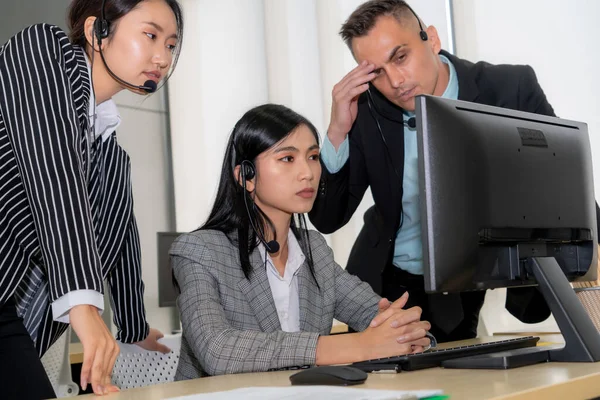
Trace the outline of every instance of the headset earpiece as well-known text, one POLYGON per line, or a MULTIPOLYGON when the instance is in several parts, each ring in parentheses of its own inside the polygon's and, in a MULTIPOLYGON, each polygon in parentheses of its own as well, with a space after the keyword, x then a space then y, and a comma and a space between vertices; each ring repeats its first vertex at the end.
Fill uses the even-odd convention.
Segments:
POLYGON ((404 5, 408 8, 408 9, 414 16, 416 18, 419 25, 419 29, 420 29, 419 35, 422 41, 427 41, 428 39, 428 35, 426 31, 424 30, 420 19, 413 9, 407 4, 404 5))
MULTIPOLYGON (((257 229, 257 224, 254 223, 255 218, 251 212, 248 203, 249 194, 247 193, 246 182, 254 178, 256 174, 255 168, 252 162, 248 160, 243 160, 240 166, 240 171, 244 192, 243 197, 249 221, 259 241, 264 245, 267 252, 272 254, 277 253, 280 249, 280 245, 276 240, 266 241, 261 231, 257 229)), ((265 264, 266 262, 266 255, 265 257, 265 264)))
POLYGON ((102 17, 95 19, 94 26, 94 28, 97 39, 100 41, 108 37, 109 35, 109 24, 107 20, 102 17))
POLYGON ((246 160, 242 162, 241 167, 243 170, 243 179, 248 180, 252 180, 255 176, 256 175, 254 165, 249 161, 246 160))

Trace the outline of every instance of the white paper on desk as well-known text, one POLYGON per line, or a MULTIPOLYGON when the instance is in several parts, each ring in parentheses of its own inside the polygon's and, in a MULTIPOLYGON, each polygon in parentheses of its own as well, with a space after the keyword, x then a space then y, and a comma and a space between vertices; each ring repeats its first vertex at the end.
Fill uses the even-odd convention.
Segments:
POLYGON ((228 391, 198 394, 174 398, 170 400, 228 400, 237 398, 255 400, 271 400, 313 400, 327 397, 327 400, 399 400, 418 399, 442 394, 442 390, 422 390, 408 391, 365 389, 331 386, 295 386, 291 387, 254 387, 242 388, 228 391))

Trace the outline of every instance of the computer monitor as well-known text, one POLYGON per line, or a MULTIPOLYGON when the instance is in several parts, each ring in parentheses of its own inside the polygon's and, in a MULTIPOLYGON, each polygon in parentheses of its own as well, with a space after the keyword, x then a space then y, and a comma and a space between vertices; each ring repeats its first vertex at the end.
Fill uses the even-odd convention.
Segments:
POLYGON ((172 244, 176 238, 183 234, 178 232, 157 232, 158 274, 159 307, 175 307, 178 293, 173 283, 172 276, 172 271, 170 261, 169 251, 172 244))
POLYGON ((565 339, 566 348, 551 355, 552 360, 600 361, 600 336, 571 287, 568 280, 596 280, 598 256, 597 251, 598 235, 593 185, 591 152, 586 124, 552 117, 430 96, 418 96, 416 102, 420 192, 425 289, 429 292, 455 292, 503 287, 539 285, 565 339))

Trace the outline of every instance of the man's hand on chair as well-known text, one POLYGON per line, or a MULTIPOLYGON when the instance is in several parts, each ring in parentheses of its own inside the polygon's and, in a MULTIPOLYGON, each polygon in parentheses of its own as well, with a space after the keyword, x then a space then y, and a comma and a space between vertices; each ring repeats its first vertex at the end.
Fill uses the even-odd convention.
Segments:
POLYGON ((172 350, 165 345, 158 342, 158 339, 165 337, 161 332, 154 328, 150 328, 149 336, 142 341, 134 343, 148 351, 157 351, 166 354, 172 350))

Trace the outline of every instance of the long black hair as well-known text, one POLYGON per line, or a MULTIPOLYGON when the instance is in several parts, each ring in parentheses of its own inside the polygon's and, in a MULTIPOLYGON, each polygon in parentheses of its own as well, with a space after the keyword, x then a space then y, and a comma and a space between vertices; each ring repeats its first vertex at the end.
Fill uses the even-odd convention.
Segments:
MULTIPOLYGON (((206 222, 198 230, 218 230, 231 237, 237 236, 240 261, 245 277, 249 278, 252 271, 249 256, 259 243, 257 235, 249 218, 249 212, 264 239, 266 230, 276 234, 272 222, 254 202, 251 195, 239 182, 240 176, 235 176, 235 168, 247 160, 255 165, 255 160, 259 155, 287 137, 299 126, 304 125, 310 129, 319 144, 319 137, 315 126, 304 117, 284 106, 273 104, 266 104, 254 108, 245 113, 235 126, 229 138, 222 167, 217 194, 212 210, 206 222), (249 206, 247 210, 245 200, 249 206)), ((297 239, 305 256, 312 275, 316 283, 312 254, 304 214, 293 214, 291 221, 290 228, 297 239)))

